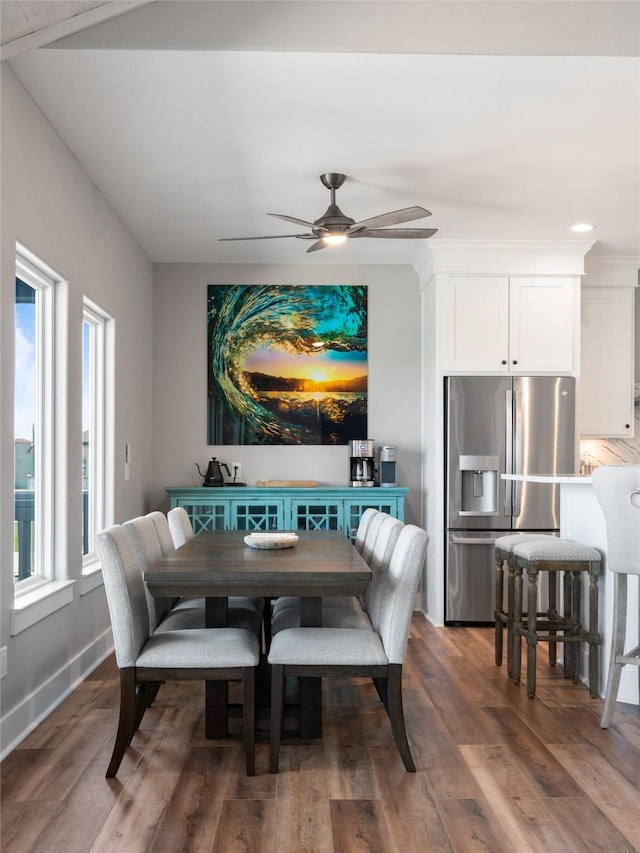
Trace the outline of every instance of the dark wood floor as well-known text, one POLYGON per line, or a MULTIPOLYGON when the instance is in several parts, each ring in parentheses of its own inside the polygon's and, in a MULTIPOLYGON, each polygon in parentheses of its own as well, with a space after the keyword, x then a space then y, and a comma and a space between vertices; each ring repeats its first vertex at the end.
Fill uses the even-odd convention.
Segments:
POLYGON ((407 775, 394 747, 388 723, 371 682, 338 678, 324 684, 325 734, 322 742, 282 744, 280 774, 269 775, 267 737, 258 739, 256 778, 245 777, 240 738, 206 742, 203 731, 203 688, 198 684, 163 685, 114 781, 104 777, 114 738, 118 701, 117 670, 111 657, 2 763, 2 852, 121 853, 195 851, 301 853, 305 851, 493 851, 640 851, 640 715, 637 708, 619 704, 609 731, 598 728, 602 700, 590 700, 587 688, 564 680, 562 670, 539 661, 537 697, 528 701, 524 684, 515 687, 494 663, 491 629, 457 628, 437 629, 415 616, 405 671, 405 705, 408 733, 419 772, 407 775))

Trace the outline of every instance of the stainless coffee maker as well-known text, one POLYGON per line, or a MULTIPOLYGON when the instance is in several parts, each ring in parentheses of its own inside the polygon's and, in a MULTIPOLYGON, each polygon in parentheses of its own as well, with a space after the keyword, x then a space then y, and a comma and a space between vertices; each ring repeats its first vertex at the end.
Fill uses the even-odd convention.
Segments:
POLYGON ((375 483, 374 446, 373 440, 367 440, 357 439, 349 442, 350 466, 350 485, 354 487, 373 487, 375 483))

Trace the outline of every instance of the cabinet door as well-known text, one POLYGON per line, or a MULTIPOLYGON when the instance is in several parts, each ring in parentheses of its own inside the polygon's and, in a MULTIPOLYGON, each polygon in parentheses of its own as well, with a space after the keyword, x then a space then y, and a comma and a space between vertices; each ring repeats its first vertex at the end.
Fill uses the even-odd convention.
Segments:
POLYGON ((562 373, 573 372, 574 325, 577 314, 574 310, 574 283, 572 279, 560 277, 545 278, 541 277, 510 278, 509 301, 509 372, 517 374, 525 374, 531 372, 562 373))
POLYGON ((632 288, 595 287, 582 289, 581 383, 581 411, 580 432, 583 437, 632 437, 634 432, 633 396, 634 352, 634 292, 632 288))
POLYGON ((405 502, 395 497, 382 497, 380 490, 376 489, 376 496, 364 497, 360 500, 346 500, 344 506, 344 531, 351 539, 355 538, 358 526, 362 515, 367 508, 373 508, 386 513, 399 519, 404 520, 403 508, 405 502))
POLYGON ((442 327, 443 372, 470 371, 500 372, 508 370, 508 339, 509 281, 507 277, 495 276, 451 276, 444 280, 442 327))
POLYGON ((286 526, 284 520, 284 500, 274 499, 276 500, 250 501, 231 501, 231 523, 232 529, 253 531, 260 530, 283 530, 286 526))
POLYGON ((176 505, 182 507, 186 510, 190 517, 193 529, 196 535, 204 530, 219 530, 228 529, 230 525, 230 517, 229 506, 228 502, 222 503, 195 501, 187 499, 180 499, 176 501, 176 505))
POLYGON ((293 529, 310 530, 338 530, 343 529, 343 509, 341 500, 332 501, 322 500, 318 501, 310 500, 301 500, 293 498, 291 502, 292 524, 293 529))

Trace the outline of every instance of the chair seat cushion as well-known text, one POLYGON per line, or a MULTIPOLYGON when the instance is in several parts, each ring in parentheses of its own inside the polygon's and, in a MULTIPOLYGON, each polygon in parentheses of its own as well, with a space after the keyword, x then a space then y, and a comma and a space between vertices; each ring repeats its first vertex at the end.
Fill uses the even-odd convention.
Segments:
POLYGON ((511 552, 514 547, 527 543, 535 541, 540 541, 554 539, 558 539, 548 534, 531 534, 525 533, 523 534, 511 534, 500 537, 495 541, 495 548, 507 552, 511 552))
MULTIPOLYGON (((343 628, 372 631, 372 625, 367 613, 349 608, 322 607, 322 627, 337 628, 343 628)), ((284 630, 300 627, 300 609, 291 607, 280 611, 274 615, 272 622, 272 635, 284 630)))
MULTIPOLYGON (((153 635, 165 633, 169 631, 205 629, 205 613, 204 609, 187 608, 172 611, 160 622, 153 635)), ((228 612, 228 628, 243 629, 257 635, 261 632, 262 616, 252 608, 230 608, 228 612)))
POLYGON ((549 540, 530 541, 513 547, 513 555, 533 562, 542 561, 552 561, 565 562, 569 561, 584 562, 598 562, 602 559, 600 553, 595 549, 577 542, 565 540, 554 537, 549 540))
MULTIPOLYGON (((354 596, 331 596, 323 597, 323 609, 326 607, 348 609, 363 612, 363 608, 359 599, 354 596)), ((300 597, 294 596, 281 596, 274 601, 273 608, 273 613, 275 614, 286 609, 300 609, 300 597)))
POLYGON ((178 630, 155 635, 149 639, 142 649, 135 663, 136 667, 195 668, 201 667, 208 668, 241 667, 256 666, 259 659, 259 645, 257 637, 249 631, 232 628, 214 628, 212 629, 178 630))
MULTIPOLYGON (((252 608, 261 615, 264 610, 264 598, 260 597, 242 596, 230 596, 228 600, 229 608, 236 607, 245 609, 252 608)), ((196 608, 205 608, 205 597, 181 597, 174 605, 172 609, 177 610, 196 608)))
POLYGON ((374 631, 357 630, 342 628, 307 627, 284 630, 273 636, 267 661, 271 664, 367 666, 389 664, 379 635, 374 631))

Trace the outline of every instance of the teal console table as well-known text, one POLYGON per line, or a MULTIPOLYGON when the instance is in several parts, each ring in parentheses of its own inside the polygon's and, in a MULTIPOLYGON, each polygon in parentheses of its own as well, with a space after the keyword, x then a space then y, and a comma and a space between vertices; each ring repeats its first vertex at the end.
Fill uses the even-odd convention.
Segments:
POLYGON ((404 521, 404 502, 408 489, 404 487, 364 488, 321 486, 313 487, 166 487, 172 508, 180 506, 188 512, 196 535, 203 530, 235 529, 240 530, 341 530, 348 536, 353 537, 365 508, 373 507, 404 521))

